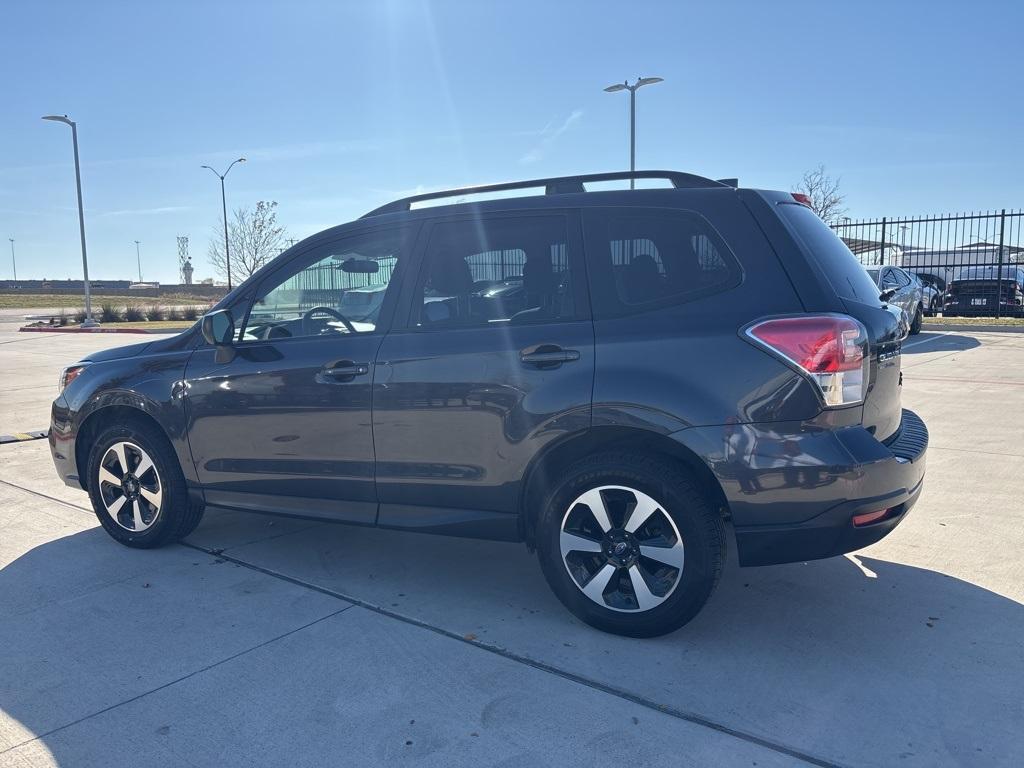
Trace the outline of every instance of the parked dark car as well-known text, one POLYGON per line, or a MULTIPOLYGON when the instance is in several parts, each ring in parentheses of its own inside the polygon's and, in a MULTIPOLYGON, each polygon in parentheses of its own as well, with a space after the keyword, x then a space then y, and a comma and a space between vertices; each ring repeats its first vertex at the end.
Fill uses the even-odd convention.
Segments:
POLYGON ((789 193, 743 189, 686 173, 645 171, 560 178, 442 192, 399 200, 299 243, 233 290, 195 328, 173 338, 99 352, 64 371, 49 438, 57 470, 66 483, 87 490, 102 525, 115 540, 132 547, 155 547, 189 535, 210 507, 527 543, 557 596, 580 619, 607 631, 645 637, 671 631, 694 617, 714 590, 734 540, 741 566, 826 558, 874 543, 896 527, 920 495, 928 434, 920 418, 901 407, 900 345, 907 333, 904 313, 880 301, 878 288, 831 229, 789 193), (539 195, 412 209, 420 201, 538 187, 539 195), (671 188, 586 192, 588 183, 632 177, 667 179, 671 188), (365 296, 346 301, 347 290, 384 287, 379 309, 350 319, 342 308, 369 303, 365 296))
POLYGON ((920 333, 926 308, 924 297, 924 287, 920 280, 913 274, 895 266, 866 267, 870 277, 877 285, 885 301, 902 309, 910 319, 910 334, 915 335, 920 333))
POLYGON ((972 315, 989 316, 995 314, 997 306, 1002 316, 1021 316, 1024 312, 1024 267, 1017 265, 1008 265, 1001 268, 997 265, 984 266, 969 266, 958 269, 950 283, 944 310, 946 314, 968 316, 972 315))

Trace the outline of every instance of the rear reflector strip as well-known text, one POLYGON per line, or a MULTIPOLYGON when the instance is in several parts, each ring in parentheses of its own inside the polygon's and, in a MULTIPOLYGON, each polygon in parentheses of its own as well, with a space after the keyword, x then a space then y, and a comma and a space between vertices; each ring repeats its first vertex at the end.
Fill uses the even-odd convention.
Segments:
POLYGON ((889 508, 853 516, 852 518, 852 522, 855 527, 865 526, 878 521, 886 517, 890 510, 889 508))

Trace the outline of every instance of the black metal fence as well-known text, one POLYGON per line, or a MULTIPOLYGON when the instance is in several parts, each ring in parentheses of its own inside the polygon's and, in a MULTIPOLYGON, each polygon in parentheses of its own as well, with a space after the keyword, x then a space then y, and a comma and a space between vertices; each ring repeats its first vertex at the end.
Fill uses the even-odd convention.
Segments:
POLYGON ((915 274, 939 290, 945 314, 1024 315, 1024 210, 1003 210, 999 211, 918 217, 883 217, 879 219, 842 219, 830 225, 865 266, 895 265, 915 274))

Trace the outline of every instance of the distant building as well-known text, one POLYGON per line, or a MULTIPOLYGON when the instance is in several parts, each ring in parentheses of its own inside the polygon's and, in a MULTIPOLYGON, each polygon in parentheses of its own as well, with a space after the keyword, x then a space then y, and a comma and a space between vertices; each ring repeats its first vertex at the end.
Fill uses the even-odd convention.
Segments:
POLYGON ((193 281, 193 267, 190 259, 186 259, 182 267, 182 273, 185 285, 192 285, 193 281))

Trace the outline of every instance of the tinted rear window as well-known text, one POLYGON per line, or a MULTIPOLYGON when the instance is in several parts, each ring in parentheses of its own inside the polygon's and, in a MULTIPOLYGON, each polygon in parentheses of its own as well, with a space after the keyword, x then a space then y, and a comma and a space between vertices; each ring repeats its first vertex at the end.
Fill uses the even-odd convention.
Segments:
POLYGON ((783 203, 778 206, 780 215, 794 234, 821 266, 833 288, 840 297, 864 303, 878 303, 880 290, 844 242, 811 210, 804 205, 783 203))

